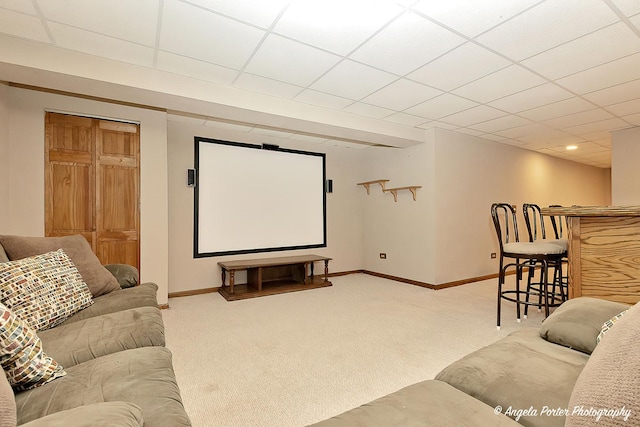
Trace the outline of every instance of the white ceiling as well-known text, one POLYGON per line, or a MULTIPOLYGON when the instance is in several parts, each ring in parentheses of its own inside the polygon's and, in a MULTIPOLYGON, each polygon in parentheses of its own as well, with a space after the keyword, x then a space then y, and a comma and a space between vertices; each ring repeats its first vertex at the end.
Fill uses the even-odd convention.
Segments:
POLYGON ((0 33, 18 42, 30 41, 48 47, 73 51, 230 87, 418 129, 444 128, 602 167, 610 167, 610 131, 640 125, 640 0, 627 0, 188 0, 0 0, 0 33), (580 148, 569 152, 564 148, 571 143, 580 148))

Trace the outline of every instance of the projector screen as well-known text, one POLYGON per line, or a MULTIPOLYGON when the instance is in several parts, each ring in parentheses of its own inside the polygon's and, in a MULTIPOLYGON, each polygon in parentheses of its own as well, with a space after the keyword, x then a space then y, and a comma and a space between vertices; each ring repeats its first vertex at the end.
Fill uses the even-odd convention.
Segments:
POLYGON ((253 145, 195 137, 195 165, 197 179, 194 200, 194 257, 201 257, 322 247, 326 245, 325 154, 284 149, 271 145, 253 145))

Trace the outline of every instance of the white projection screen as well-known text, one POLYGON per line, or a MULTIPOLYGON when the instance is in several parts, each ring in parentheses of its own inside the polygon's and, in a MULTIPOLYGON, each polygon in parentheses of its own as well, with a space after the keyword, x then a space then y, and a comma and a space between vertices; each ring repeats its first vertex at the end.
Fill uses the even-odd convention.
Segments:
POLYGON ((195 137, 195 165, 197 179, 194 200, 194 258, 247 253, 326 247, 325 154, 283 149, 270 145, 253 145, 195 137))

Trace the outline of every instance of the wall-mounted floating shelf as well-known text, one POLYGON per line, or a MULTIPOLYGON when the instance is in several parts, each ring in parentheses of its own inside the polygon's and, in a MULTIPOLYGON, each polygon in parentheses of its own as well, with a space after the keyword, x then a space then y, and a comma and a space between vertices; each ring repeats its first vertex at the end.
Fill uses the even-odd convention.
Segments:
POLYGON ((413 196, 413 200, 416 201, 416 190, 422 186, 406 186, 404 187, 400 187, 387 189, 383 189, 383 192, 391 192, 394 197, 394 201, 397 202, 397 191, 402 190, 410 190, 413 196))
POLYGON ((397 202, 397 192, 400 190, 410 190, 413 196, 413 200, 416 201, 416 190, 422 186, 409 186, 393 188, 385 188, 386 183, 390 181, 386 179, 381 179, 379 180, 375 180, 364 182, 359 183, 355 184, 364 186, 368 194, 370 194, 370 186, 373 184, 379 184, 381 187, 383 192, 391 192, 394 197, 394 201, 397 202))
POLYGON ((362 185, 366 188, 367 194, 370 194, 370 186, 373 184, 379 184, 384 192, 385 188, 385 183, 390 181, 385 179, 379 179, 381 180, 376 180, 359 183, 355 184, 358 185, 362 185))

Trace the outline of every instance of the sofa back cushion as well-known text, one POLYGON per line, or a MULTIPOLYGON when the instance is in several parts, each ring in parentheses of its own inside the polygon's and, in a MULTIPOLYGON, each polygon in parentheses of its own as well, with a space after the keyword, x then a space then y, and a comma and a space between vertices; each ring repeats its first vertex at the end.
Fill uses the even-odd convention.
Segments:
POLYGON ((117 280, 107 269, 103 267, 84 237, 80 235, 57 237, 27 237, 2 235, 0 239, 0 243, 4 248, 10 260, 17 260, 32 256, 63 249, 70 258, 89 288, 94 298, 95 297, 120 289, 117 280))
POLYGON ((600 299, 585 297, 581 297, 566 301, 551 314, 543 323, 540 329, 540 336, 547 341, 577 350, 591 355, 597 343, 597 338, 600 333, 604 323, 621 312, 629 308, 629 305, 600 299))
POLYGON ((640 346, 640 304, 636 304, 604 335, 578 378, 570 399, 565 427, 582 427, 608 425, 640 425, 640 346))
POLYGON ((4 250, 4 249, 0 243, 0 263, 7 262, 9 261, 9 259, 6 254, 4 250))

